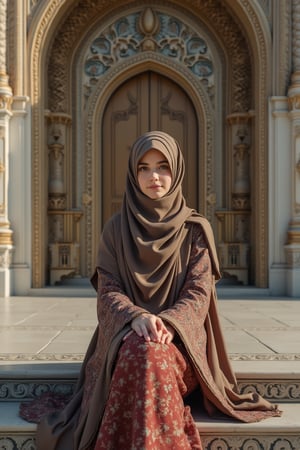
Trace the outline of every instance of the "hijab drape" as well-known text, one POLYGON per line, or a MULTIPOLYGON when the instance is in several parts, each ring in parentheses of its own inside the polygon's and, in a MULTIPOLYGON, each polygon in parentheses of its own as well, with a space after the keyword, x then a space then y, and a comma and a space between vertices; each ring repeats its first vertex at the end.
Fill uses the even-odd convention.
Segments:
MULTIPOLYGON (((168 307, 175 302, 187 272, 191 248, 192 228, 188 222, 200 224, 209 252, 215 277, 220 277, 212 230, 207 220, 186 206, 181 189, 184 172, 183 158, 177 142, 165 133, 157 131, 144 134, 133 146, 130 156, 126 188, 121 213, 116 214, 106 225, 102 234, 96 272, 91 279, 96 291, 102 277, 117 280, 133 303, 155 313, 172 325, 178 334, 193 364, 202 392, 207 411, 211 414, 219 411, 245 422, 253 422, 267 417, 281 415, 277 408, 256 394, 238 394, 236 380, 229 361, 218 315, 215 288, 212 288, 207 316, 203 317, 202 308, 197 308, 188 318, 171 316, 168 307), (152 148, 160 151, 168 159, 172 175, 171 190, 161 199, 151 200, 140 192, 137 180, 137 164, 146 152, 152 148), (203 346, 203 335, 208 339, 203 346), (100 275, 101 269, 109 273, 100 275)), ((126 302, 127 308, 111 307, 111 298, 105 300, 101 296, 101 288, 98 292, 98 304, 106 318, 106 322, 100 321, 85 357, 76 391, 70 404, 59 414, 46 417, 39 426, 37 432, 37 448, 45 450, 90 449, 97 435, 109 393, 112 372, 123 337, 130 329, 130 320, 135 317, 137 308, 132 304, 133 313, 126 302)), ((114 295, 118 304, 122 303, 123 292, 115 291, 114 295)))
MULTIPOLYGON (((104 229, 103 236, 100 246, 97 266, 111 273, 118 278, 125 286, 126 293, 134 303, 156 314, 165 308, 173 304, 183 283, 186 273, 190 254, 191 240, 191 228, 186 226, 186 222, 197 222, 201 224, 206 220, 186 205, 182 192, 182 184, 185 170, 183 156, 179 145, 175 139, 162 131, 151 131, 143 135, 133 144, 129 158, 125 193, 119 218, 114 217, 104 229), (143 194, 139 187, 137 170, 139 162, 147 152, 152 149, 160 151, 168 161, 171 172, 172 180, 169 192, 161 198, 152 199, 143 194), (114 225, 116 230, 112 237, 114 225), (111 249, 107 246, 111 241, 111 249), (115 261, 117 257, 117 266, 115 261)), ((218 264, 214 247, 212 234, 209 230, 210 236, 207 240, 211 248, 211 256, 214 261, 215 272, 218 278, 218 264)))

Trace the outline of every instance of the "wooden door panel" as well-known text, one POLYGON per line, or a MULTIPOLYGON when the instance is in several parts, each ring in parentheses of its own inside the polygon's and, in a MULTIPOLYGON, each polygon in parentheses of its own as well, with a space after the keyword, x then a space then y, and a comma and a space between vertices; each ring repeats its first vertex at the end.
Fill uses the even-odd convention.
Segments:
POLYGON ((122 86, 113 94, 105 111, 103 124, 102 159, 102 177, 103 181, 102 192, 102 208, 103 224, 115 212, 119 210, 122 200, 124 191, 126 172, 129 151, 133 142, 139 134, 141 134, 148 129, 148 95, 144 85, 148 84, 144 77, 136 77, 122 86))
POLYGON ((176 138, 179 142, 183 151, 186 164, 186 176, 184 182, 184 193, 190 206, 197 208, 198 199, 197 166, 197 138, 196 119, 193 105, 185 93, 179 86, 169 79, 153 72, 146 72, 133 78, 119 87, 112 96, 106 108, 103 121, 102 162, 102 225, 115 212, 120 208, 123 196, 129 151, 134 140, 145 131, 158 129, 167 132, 176 138))
POLYGON ((151 118, 150 129, 158 129, 167 132, 179 142, 184 156, 186 168, 186 174, 183 185, 183 189, 187 202, 191 207, 198 208, 198 191, 197 174, 198 170, 196 118, 194 109, 190 99, 178 85, 170 80, 155 73, 152 73, 151 81, 151 99, 156 99, 151 104, 151 118))

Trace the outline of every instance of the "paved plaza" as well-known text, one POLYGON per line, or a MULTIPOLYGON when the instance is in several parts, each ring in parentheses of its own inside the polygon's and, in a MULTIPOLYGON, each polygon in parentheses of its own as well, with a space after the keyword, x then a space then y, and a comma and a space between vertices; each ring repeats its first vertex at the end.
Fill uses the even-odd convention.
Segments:
MULTIPOLYGON (((84 291, 86 297, 70 297, 42 296, 0 298, 0 362, 4 364, 10 362, 73 362, 82 360, 97 322, 96 313, 96 298, 92 291, 84 291)), ((219 299, 219 309, 229 354, 237 371, 240 367, 262 371, 267 370, 264 364, 268 364, 268 372, 273 363, 277 370, 290 370, 300 368, 300 299, 262 297, 257 299, 253 298, 241 299, 219 299), (259 365, 253 361, 260 361, 259 365)))
MULTIPOLYGON (((283 412, 283 417, 252 424, 246 424, 225 420, 214 421, 205 416, 195 416, 205 448, 211 448, 217 442, 222 442, 222 448, 247 448, 253 441, 256 448, 275 449, 280 445, 284 448, 300 448, 299 428, 300 322, 300 299, 274 298, 256 295, 252 297, 232 299, 227 295, 219 301, 219 310, 229 354, 241 389, 255 389, 274 402, 279 403, 283 412)), ((15 448, 24 448, 29 443, 34 448, 35 425, 23 421, 18 415, 19 401, 41 387, 60 388, 76 383, 82 360, 96 325, 96 299, 93 290, 78 288, 74 290, 51 289, 45 290, 43 297, 37 290, 29 297, 20 297, 0 298, 0 369, 3 397, 0 403, 0 441, 6 443, 9 435, 9 443, 14 442, 15 448)))

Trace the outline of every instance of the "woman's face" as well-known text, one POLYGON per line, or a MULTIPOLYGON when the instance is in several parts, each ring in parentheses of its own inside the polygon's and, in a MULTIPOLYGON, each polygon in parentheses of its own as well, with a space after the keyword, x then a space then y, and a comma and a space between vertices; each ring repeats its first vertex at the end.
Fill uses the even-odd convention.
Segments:
POLYGON ((172 176, 169 164, 164 155, 159 150, 151 149, 144 154, 138 164, 137 173, 138 183, 141 191, 147 196, 152 199, 157 199, 162 197, 167 194, 170 189, 172 182, 172 176))

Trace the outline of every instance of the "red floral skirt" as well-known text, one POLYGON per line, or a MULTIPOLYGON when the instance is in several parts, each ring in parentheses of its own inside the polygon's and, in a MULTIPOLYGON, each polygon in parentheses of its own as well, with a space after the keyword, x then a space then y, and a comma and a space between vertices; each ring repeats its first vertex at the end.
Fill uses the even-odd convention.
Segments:
POLYGON ((198 385, 192 368, 188 360, 174 344, 160 344, 152 342, 146 342, 133 332, 122 345, 120 349, 113 374, 109 396, 95 446, 95 450, 114 450, 118 449, 135 450, 203 450, 198 431, 192 417, 189 406, 185 406, 183 398, 198 385))

